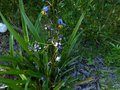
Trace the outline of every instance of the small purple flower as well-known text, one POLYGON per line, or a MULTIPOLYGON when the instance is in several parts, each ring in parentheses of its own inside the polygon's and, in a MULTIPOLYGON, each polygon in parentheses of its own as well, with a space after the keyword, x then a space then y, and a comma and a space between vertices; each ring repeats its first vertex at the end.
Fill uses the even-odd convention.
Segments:
POLYGON ((58 24, 60 25, 64 25, 65 26, 66 25, 63 21, 62 19, 58 19, 58 24))
POLYGON ((46 12, 48 12, 49 8, 48 6, 47 6, 42 9, 42 10, 46 12))
POLYGON ((64 28, 62 27, 66 25, 63 21, 62 19, 58 19, 58 28, 64 28))
POLYGON ((63 49, 61 44, 60 46, 59 44, 58 49, 60 51, 63 49))
POLYGON ((45 8, 44 6, 41 12, 41 14, 46 15, 48 13, 49 7, 47 5, 45 8))

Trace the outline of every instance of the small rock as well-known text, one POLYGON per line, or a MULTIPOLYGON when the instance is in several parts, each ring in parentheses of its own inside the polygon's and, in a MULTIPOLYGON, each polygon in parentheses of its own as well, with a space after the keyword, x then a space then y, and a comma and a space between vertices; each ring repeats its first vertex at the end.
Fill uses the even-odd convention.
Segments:
POLYGON ((7 26, 5 24, 1 23, 0 24, 0 33, 3 33, 7 31, 7 26))

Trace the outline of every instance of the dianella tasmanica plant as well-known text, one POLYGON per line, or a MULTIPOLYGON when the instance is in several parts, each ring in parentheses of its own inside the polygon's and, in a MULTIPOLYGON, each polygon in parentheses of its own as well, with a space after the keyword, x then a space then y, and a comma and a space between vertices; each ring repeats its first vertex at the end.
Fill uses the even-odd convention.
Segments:
POLYGON ((79 58, 79 56, 73 57, 71 55, 72 50, 76 43, 81 33, 77 33, 78 30, 85 15, 85 12, 82 12, 79 19, 68 40, 66 44, 63 45, 63 38, 66 37, 62 35, 62 31, 67 27, 67 23, 65 23, 62 17, 59 17, 55 15, 54 10, 54 2, 49 2, 49 4, 43 7, 40 12, 37 19, 34 24, 32 23, 26 14, 24 9, 23 2, 22 0, 19 0, 19 8, 20 8, 22 33, 18 33, 14 28, 5 18, 1 12, 0 15, 3 21, 6 25, 10 33, 9 46, 10 51, 9 55, 0 56, 0 62, 8 63, 0 65, 0 83, 5 84, 8 88, 10 90, 72 90, 72 87, 76 85, 83 84, 92 80, 94 79, 92 78, 88 78, 87 80, 81 81, 77 78, 71 76, 69 72, 74 69, 72 67, 66 69, 67 66, 74 61, 79 58), (15 41, 20 45, 16 45, 17 49, 18 50, 15 50, 13 45, 15 41), (48 22, 42 22, 42 19, 46 19, 47 17, 48 22), (49 16, 53 13, 54 19, 49 16))

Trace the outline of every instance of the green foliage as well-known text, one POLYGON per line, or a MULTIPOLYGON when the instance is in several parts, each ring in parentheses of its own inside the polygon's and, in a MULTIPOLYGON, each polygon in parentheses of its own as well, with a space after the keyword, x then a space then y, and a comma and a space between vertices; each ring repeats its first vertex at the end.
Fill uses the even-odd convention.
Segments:
MULTIPOLYGON (((81 57, 87 59, 88 64, 93 64, 93 59, 99 55, 105 58, 105 65, 109 66, 113 66, 115 67, 120 66, 120 35, 119 36, 120 30, 119 31, 120 24, 120 17, 119 13, 120 9, 120 2, 116 0, 58 0, 47 0, 43 2, 40 0, 24 0, 24 7, 22 0, 2 0, 0 5, 0 15, 3 21, 7 26, 10 33, 10 44, 9 42, 10 55, 0 56, 0 61, 5 62, 10 64, 6 65, 0 65, 0 68, 4 69, 4 71, 0 72, 1 75, 5 74, 8 75, 13 75, 16 79, 15 81, 10 79, 4 78, 0 78, 0 82, 4 83, 9 86, 12 90, 41 90, 53 89, 54 90, 69 90, 75 85, 80 85, 89 82, 93 80, 91 77, 82 81, 78 79, 82 78, 74 78, 68 74, 73 68, 66 69, 66 67, 73 62, 81 57), (52 42, 47 39, 51 40, 51 36, 57 42, 59 35, 63 35, 63 40, 60 42, 64 45, 62 52, 59 54, 61 58, 60 62, 55 61, 56 57, 58 56, 57 49, 52 42), (60 30, 58 26, 57 22, 59 18, 62 18, 66 24, 66 26, 60 30), (44 6, 49 6, 49 10, 48 15, 42 15, 40 12, 44 6), (34 45, 37 44, 42 48, 38 52, 34 51, 34 45), (14 42, 18 42, 20 46, 17 46, 18 50, 16 51, 14 48, 14 42), (14 24, 20 28, 20 32, 15 28, 14 24), (49 26, 50 26, 55 30, 50 30, 49 26), (47 31, 45 29, 47 25, 47 31), (63 76, 67 74, 69 76, 63 76)), ((117 73, 119 73, 119 69, 118 71, 117 73)))
MULTIPOLYGON (((42 17, 41 13, 39 14, 37 19, 35 25, 32 23, 26 14, 24 9, 22 0, 19 0, 19 4, 21 16, 22 29, 22 33, 24 34, 19 34, 14 28, 5 18, 1 12, 0 15, 3 21, 6 25, 7 26, 10 33, 10 55, 8 56, 0 56, 0 61, 5 60, 3 61, 10 64, 6 65, 1 65, 1 68, 4 70, 0 72, 1 75, 5 74, 8 75, 12 75, 15 77, 12 79, 16 79, 15 81, 10 79, 4 78, 0 78, 1 79, 0 82, 4 83, 4 84, 8 85, 8 87, 14 90, 17 89, 17 90, 21 89, 28 90, 45 90, 49 89, 58 90, 64 87, 65 88, 74 86, 74 85, 72 85, 68 82, 74 83, 70 80, 69 79, 73 77, 68 74, 65 79, 63 79, 65 73, 70 73, 68 72, 72 70, 72 67, 70 70, 66 70, 66 66, 67 66, 78 58, 78 57, 71 58, 70 54, 78 39, 80 35, 79 33, 77 36, 77 33, 81 24, 82 20, 84 19, 85 13, 87 11, 82 12, 79 20, 74 29, 68 41, 68 42, 64 48, 62 53, 60 62, 58 61, 56 61, 57 53, 57 49, 54 45, 53 43, 47 42, 46 35, 50 36, 49 35, 50 31, 43 33, 43 27, 41 23, 41 19, 42 17), (17 53, 14 49, 14 47, 13 45, 15 39, 20 45, 19 51, 17 53), (38 49, 38 51, 36 51, 36 47, 40 46, 38 49), (51 47, 52 52, 49 50, 51 47), (39 50, 40 47, 40 52, 39 50), (66 56, 67 54, 67 58, 66 56)), ((76 85, 83 84, 92 81, 93 79, 88 80, 76 82, 76 85)), ((59 35, 60 31, 57 31, 57 35, 59 35)), ((57 24, 56 24, 55 29, 59 29, 57 27, 57 24)), ((58 36, 54 36, 57 38, 55 38, 57 41, 58 36)), ((53 0, 52 4, 56 3, 53 0)), ((53 9, 54 7, 54 6, 52 7, 53 9)), ((48 16, 47 19, 49 19, 48 16)), ((54 18, 53 22, 55 20, 54 18)), ((54 13, 54 8, 53 10, 54 13)))
POLYGON ((111 53, 110 51, 106 57, 106 65, 111 66, 118 66, 119 68, 120 64, 120 46, 118 45, 114 45, 116 44, 111 43, 111 53))

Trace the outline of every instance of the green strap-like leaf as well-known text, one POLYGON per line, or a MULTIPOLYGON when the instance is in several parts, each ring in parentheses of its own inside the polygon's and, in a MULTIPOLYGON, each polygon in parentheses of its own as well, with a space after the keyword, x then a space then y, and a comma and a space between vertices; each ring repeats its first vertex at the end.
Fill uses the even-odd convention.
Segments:
POLYGON ((82 85, 90 82, 95 80, 95 78, 91 77, 89 78, 88 78, 84 80, 76 82, 69 84, 70 87, 78 85, 82 85))
POLYGON ((23 88, 18 85, 23 84, 25 84, 26 81, 20 80, 14 80, 3 78, 0 77, 0 83, 5 83, 3 84, 9 85, 7 86, 13 89, 11 90, 23 90, 23 88))
POLYGON ((7 56, 0 56, 0 61, 11 62, 16 63, 23 62, 21 60, 23 59, 21 57, 13 56, 15 57, 11 56, 8 55, 9 56, 5 55, 7 56))
POLYGON ((44 76, 44 75, 38 72, 36 72, 29 70, 21 70, 8 68, 8 70, 2 71, 0 71, 0 74, 7 74, 16 75, 23 74, 35 77, 39 77, 39 78, 43 76, 44 76))
POLYGON ((19 0, 19 3, 20 11, 25 22, 25 23, 28 27, 30 31, 34 37, 37 41, 40 41, 39 33, 37 31, 35 27, 25 13, 24 6, 23 5, 23 1, 21 0, 19 0))
POLYGON ((60 90, 60 88, 64 86, 65 82, 63 79, 62 81, 57 84, 59 85, 55 85, 57 86, 52 90, 60 90))
POLYGON ((76 37, 77 31, 78 31, 82 21, 84 19, 85 13, 86 12, 83 12, 78 21, 78 22, 75 27, 73 31, 67 44, 63 50, 62 53, 63 58, 67 58, 70 54, 73 48, 76 43, 76 41, 77 41, 80 34, 82 34, 82 32, 78 35, 76 37))
POLYGON ((10 46, 9 44, 10 50, 10 55, 12 55, 13 57, 14 53, 13 42, 14 42, 13 37, 13 36, 10 32, 10 44, 9 42, 10 46))

